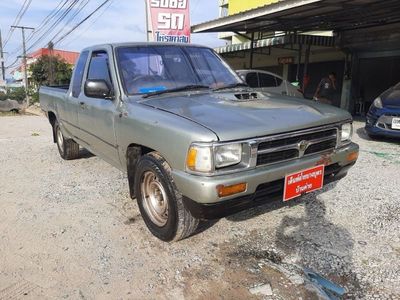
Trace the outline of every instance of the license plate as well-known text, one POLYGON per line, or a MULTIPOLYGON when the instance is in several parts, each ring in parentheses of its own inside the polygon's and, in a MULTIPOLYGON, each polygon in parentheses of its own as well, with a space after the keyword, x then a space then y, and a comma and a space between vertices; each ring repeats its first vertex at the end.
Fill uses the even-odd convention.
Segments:
POLYGON ((315 167, 287 175, 285 178, 284 192, 284 196, 283 201, 288 201, 295 198, 308 193, 321 189, 323 185, 324 173, 324 164, 319 166, 315 167))
POLYGON ((392 129, 400 129, 400 118, 393 118, 392 121, 392 129))

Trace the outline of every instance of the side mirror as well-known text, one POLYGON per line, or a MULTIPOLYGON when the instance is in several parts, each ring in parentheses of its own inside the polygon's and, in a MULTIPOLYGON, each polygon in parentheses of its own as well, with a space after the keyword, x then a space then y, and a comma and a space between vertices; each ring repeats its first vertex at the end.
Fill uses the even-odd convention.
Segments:
POLYGON ((87 97, 96 98, 108 99, 112 99, 113 95, 112 90, 108 83, 104 80, 100 80, 88 79, 85 83, 84 88, 84 92, 87 97))

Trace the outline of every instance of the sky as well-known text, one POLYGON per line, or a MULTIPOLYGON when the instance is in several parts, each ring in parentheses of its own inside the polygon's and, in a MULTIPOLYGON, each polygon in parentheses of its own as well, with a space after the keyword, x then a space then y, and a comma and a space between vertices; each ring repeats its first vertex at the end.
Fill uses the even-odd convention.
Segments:
MULTIPOLYGON (((79 27, 64 40, 54 46, 55 48, 76 51, 80 51, 82 48, 96 44, 117 42, 146 41, 145 6, 145 0, 111 0, 110 4, 107 4, 92 17, 79 27)), ((52 27, 52 31, 46 33, 44 29, 30 38, 30 30, 26 31, 28 53, 45 46, 57 33, 61 36, 101 4, 105 0, 90 0, 82 10, 69 24, 65 25, 66 21, 79 9, 79 3, 63 21, 58 27, 52 27), (36 41, 43 35, 42 40, 36 41)), ((19 23, 20 26, 38 27, 41 23, 63 0, 26 0, 32 2, 19 23)), ((191 25, 218 18, 218 0, 190 0, 191 25)), ((9 30, 25 0, 0 0, 0 29, 2 34, 3 44, 8 36, 9 30)), ((22 38, 20 29, 15 29, 4 48, 6 66, 14 63, 18 55, 22 55, 22 38)), ((217 38, 217 34, 195 34, 191 37, 193 43, 206 45, 212 47, 220 46, 224 43, 217 38)), ((83 4, 88 0, 78 0, 83 4)), ((11 67, 6 71, 9 75, 11 67)), ((69 0, 70 4, 75 0, 69 0)))

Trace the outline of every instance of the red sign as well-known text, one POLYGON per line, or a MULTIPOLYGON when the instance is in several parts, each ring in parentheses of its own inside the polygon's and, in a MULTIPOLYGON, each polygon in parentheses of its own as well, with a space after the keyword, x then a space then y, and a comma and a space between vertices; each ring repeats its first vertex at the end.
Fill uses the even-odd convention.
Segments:
POLYGON ((189 0, 147 0, 148 9, 154 41, 159 42, 167 42, 190 43, 190 23, 189 0))
POLYGON ((285 176, 284 197, 283 201, 287 201, 302 195, 322 188, 323 184, 324 172, 324 164, 319 166, 315 167, 292 174, 285 176))

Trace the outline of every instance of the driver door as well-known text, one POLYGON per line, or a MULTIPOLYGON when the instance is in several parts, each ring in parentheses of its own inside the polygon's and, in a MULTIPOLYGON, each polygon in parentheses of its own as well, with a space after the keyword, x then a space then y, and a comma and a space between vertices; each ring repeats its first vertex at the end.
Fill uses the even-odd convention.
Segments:
MULTIPOLYGON (((119 158, 117 149, 117 145, 115 133, 115 120, 118 116, 117 105, 115 99, 98 98, 88 97, 84 90, 82 94, 79 98, 78 120, 81 131, 82 139, 89 144, 90 149, 97 154, 101 155, 107 161, 115 165, 119 165, 119 158)), ((113 91, 114 87, 109 66, 109 55, 106 50, 92 51, 86 77, 84 81, 89 80, 104 80, 113 91)))

